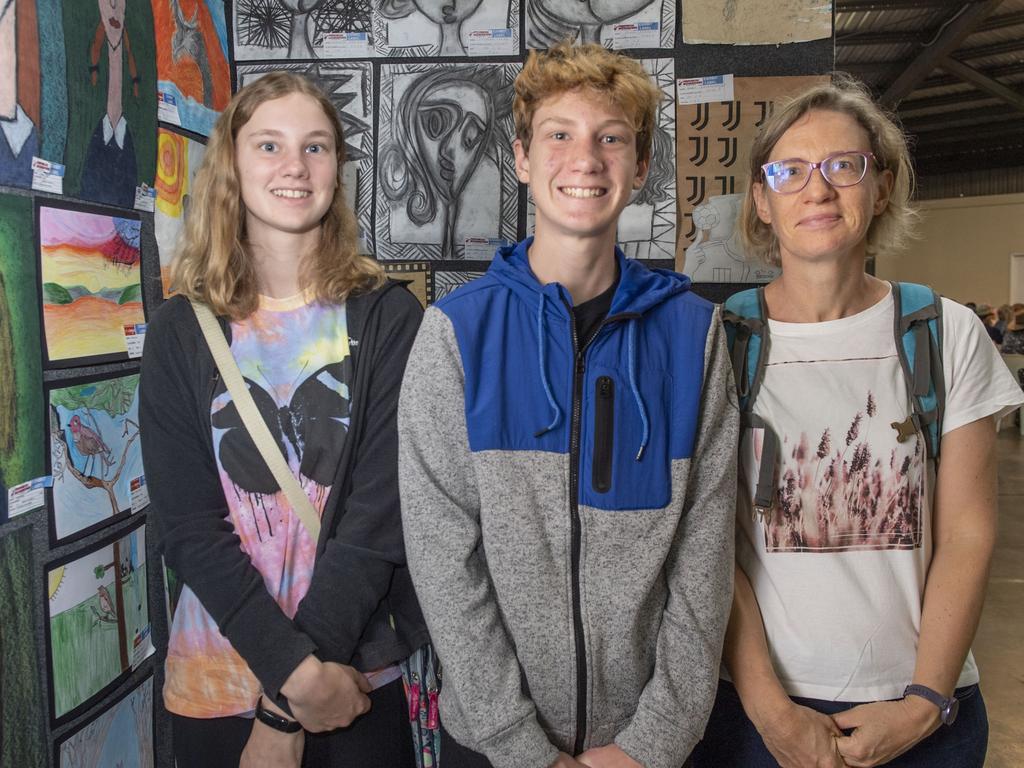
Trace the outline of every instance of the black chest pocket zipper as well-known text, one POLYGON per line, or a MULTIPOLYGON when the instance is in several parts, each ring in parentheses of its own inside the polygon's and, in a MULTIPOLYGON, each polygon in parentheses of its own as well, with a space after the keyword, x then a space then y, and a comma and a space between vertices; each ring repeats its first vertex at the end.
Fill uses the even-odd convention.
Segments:
POLYGON ((614 380, 607 376, 598 376, 595 385, 595 416, 592 473, 592 487, 596 492, 605 493, 611 489, 614 433, 614 380))

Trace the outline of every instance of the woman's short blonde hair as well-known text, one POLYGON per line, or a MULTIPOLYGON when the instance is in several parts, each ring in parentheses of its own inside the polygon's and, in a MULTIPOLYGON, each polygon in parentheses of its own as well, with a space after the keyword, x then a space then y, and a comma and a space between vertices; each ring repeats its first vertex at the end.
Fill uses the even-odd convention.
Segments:
POLYGON ((385 273, 375 261, 357 254, 358 230, 354 215, 345 202, 341 171, 345 156, 342 126, 333 105, 316 85, 300 74, 274 71, 239 90, 214 126, 202 164, 196 176, 185 226, 171 269, 171 287, 187 297, 207 304, 217 314, 240 320, 255 312, 259 304, 258 284, 254 266, 246 251, 245 212, 235 159, 237 134, 261 104, 296 93, 308 96, 319 104, 333 129, 337 150, 337 184, 332 202, 321 222, 319 244, 302 265, 302 282, 323 302, 343 302, 351 293, 382 285, 385 273))
POLYGON ((919 215, 911 200, 914 188, 914 174, 906 137, 896 117, 879 106, 864 85, 846 73, 835 73, 831 83, 813 87, 776 109, 762 127, 751 148, 749 167, 750 179, 741 214, 741 234, 749 257, 776 266, 781 266, 778 241, 772 228, 758 217, 754 196, 754 183, 763 183, 762 165, 767 162, 772 151, 785 132, 807 113, 817 110, 837 112, 853 118, 869 135, 871 149, 880 170, 889 169, 895 180, 886 209, 872 220, 867 233, 867 255, 896 252, 904 248, 910 239, 914 238, 919 215))
POLYGON ((572 45, 570 41, 562 41, 546 51, 532 50, 514 84, 513 115, 517 138, 521 141, 524 151, 528 152, 532 137, 532 121, 536 110, 544 99, 573 91, 592 92, 622 110, 636 134, 637 160, 643 162, 650 159, 657 106, 664 96, 638 61, 610 51, 597 44, 572 45))

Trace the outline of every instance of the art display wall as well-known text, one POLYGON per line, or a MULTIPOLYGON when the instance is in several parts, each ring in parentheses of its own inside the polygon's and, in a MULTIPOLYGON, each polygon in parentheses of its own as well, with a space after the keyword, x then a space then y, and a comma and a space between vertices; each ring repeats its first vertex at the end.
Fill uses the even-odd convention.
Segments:
POLYGON ((618 238, 627 256, 690 274, 698 292, 718 300, 742 285, 770 280, 775 270, 745 261, 736 230, 749 142, 776 102, 828 74, 833 66, 832 3, 819 0, 616 0, 469 0, 457 3, 398 0, 0 0, 0 520, 0 768, 172 767, 169 720, 160 696, 168 623, 182 585, 160 560, 151 523, 138 420, 138 373, 148 317, 173 292, 169 270, 190 205, 207 138, 234 90, 278 68, 300 72, 318 83, 338 110, 345 133, 344 185, 359 226, 360 245, 427 305, 486 272, 496 247, 522 239, 532 230, 532 205, 513 168, 512 84, 529 51, 568 37, 600 43, 639 60, 661 90, 648 180, 621 215, 618 238))

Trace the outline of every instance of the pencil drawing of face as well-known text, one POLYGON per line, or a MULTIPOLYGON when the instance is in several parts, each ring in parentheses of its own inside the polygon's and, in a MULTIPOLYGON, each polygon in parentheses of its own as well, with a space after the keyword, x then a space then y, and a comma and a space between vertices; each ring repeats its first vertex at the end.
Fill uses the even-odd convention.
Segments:
POLYGON ((439 212, 443 219, 442 251, 453 254, 456 227, 462 195, 467 183, 479 166, 494 136, 496 119, 492 94, 497 88, 489 88, 490 73, 481 69, 462 70, 445 69, 421 75, 406 90, 397 106, 393 143, 381 154, 381 185, 385 195, 393 201, 407 200, 406 210, 411 221, 419 227, 436 220, 439 212))
POLYGON ((441 38, 439 56, 457 56, 467 54, 461 40, 461 29, 464 21, 478 9, 483 0, 380 0, 377 7, 382 16, 391 19, 405 18, 415 11, 419 12, 439 27, 441 38))
POLYGON ((532 0, 526 8, 531 29, 532 45, 548 47, 567 35, 572 36, 577 32, 581 43, 600 43, 601 26, 620 21, 631 16, 650 4, 653 0, 532 0))

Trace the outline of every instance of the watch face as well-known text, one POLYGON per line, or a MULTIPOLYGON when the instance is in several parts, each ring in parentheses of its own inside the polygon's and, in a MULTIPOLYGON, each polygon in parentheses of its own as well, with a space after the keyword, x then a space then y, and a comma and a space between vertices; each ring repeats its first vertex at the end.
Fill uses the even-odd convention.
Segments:
POLYGON ((941 716, 942 722, 947 725, 952 725, 957 716, 959 707, 959 701, 954 697, 950 697, 947 701, 946 705, 943 709, 941 716))

